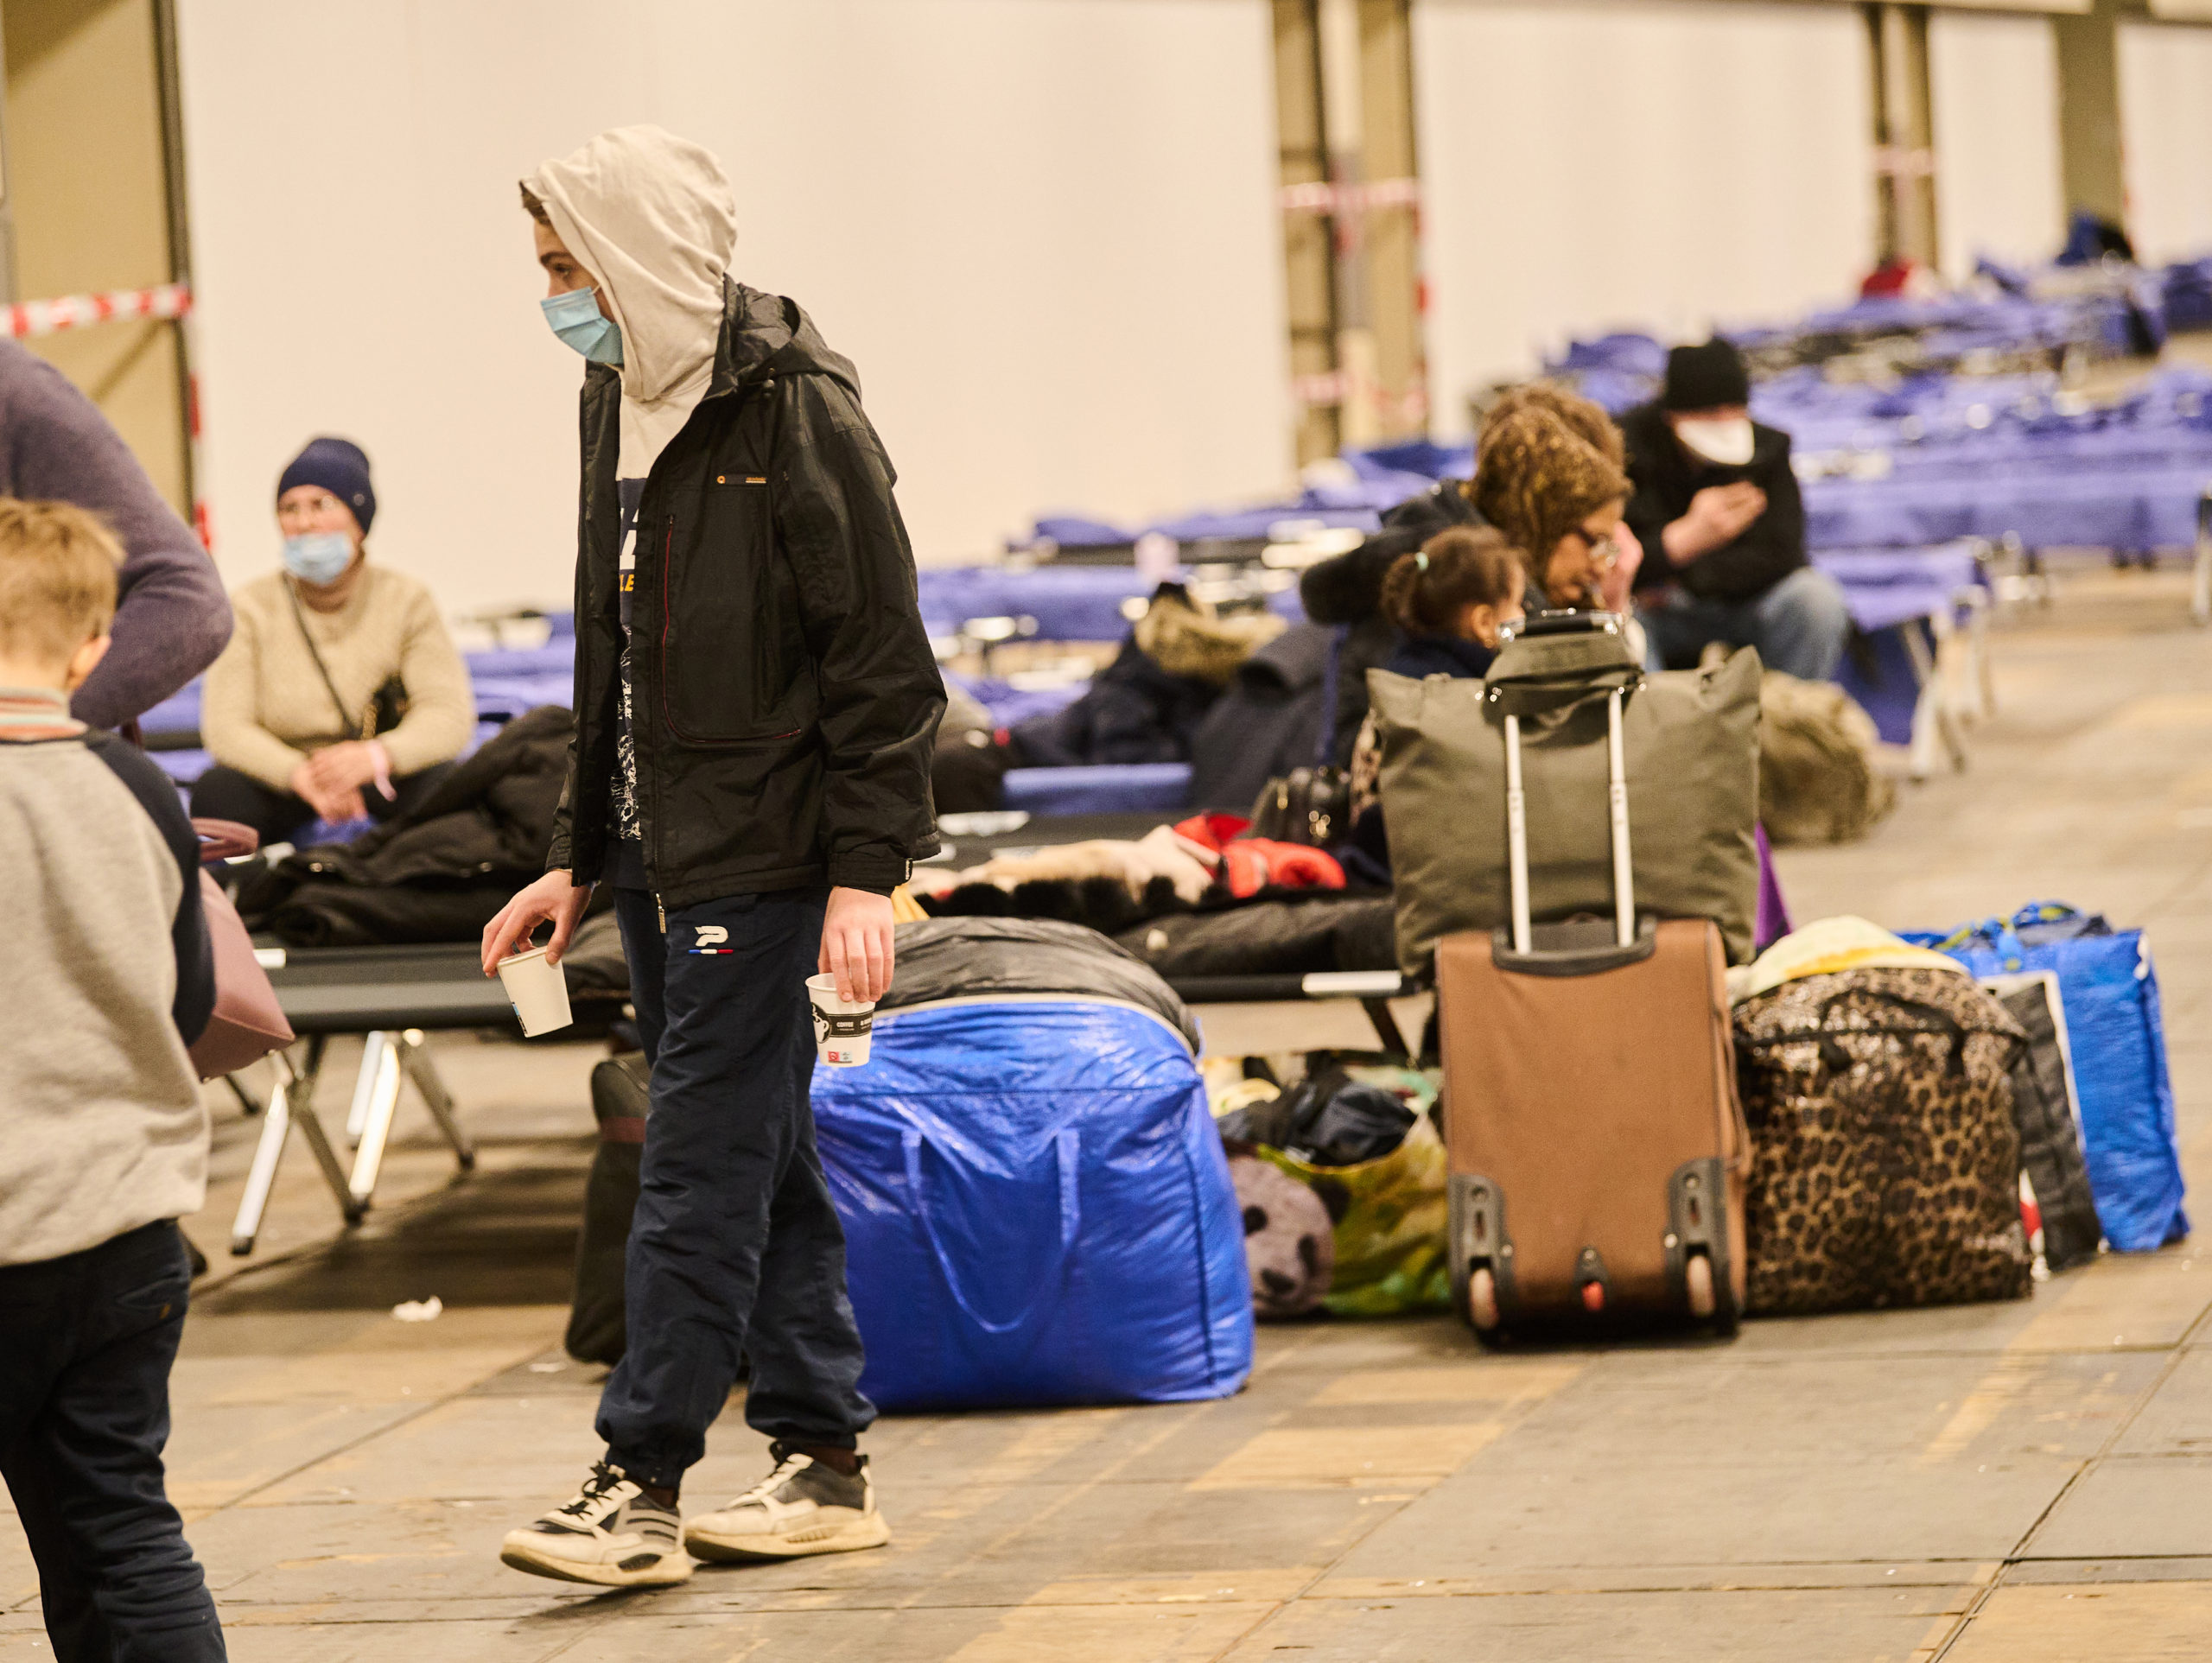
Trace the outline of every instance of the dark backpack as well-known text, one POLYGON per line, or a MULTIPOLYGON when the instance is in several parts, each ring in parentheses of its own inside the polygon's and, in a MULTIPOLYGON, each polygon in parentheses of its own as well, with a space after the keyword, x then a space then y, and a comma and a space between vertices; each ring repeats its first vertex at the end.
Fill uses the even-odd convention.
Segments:
POLYGON ((565 1350, 579 1362, 613 1364, 620 1360, 626 1346, 625 1263, 630 1228, 639 1190, 641 1157, 648 1112, 650 1070, 642 1052, 632 1052, 599 1063, 591 1075, 591 1098, 601 1139, 587 1180, 583 1222, 578 1242, 571 1314, 564 1341, 565 1350))

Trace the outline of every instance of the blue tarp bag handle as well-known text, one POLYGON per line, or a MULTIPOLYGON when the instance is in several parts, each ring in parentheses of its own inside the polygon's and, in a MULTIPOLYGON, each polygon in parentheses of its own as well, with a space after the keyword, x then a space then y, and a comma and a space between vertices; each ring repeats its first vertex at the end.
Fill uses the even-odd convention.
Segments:
POLYGON ((2010 921, 1999 917, 1961 926, 1950 936, 1935 943, 1935 950, 1955 955, 1979 948, 1996 954, 2005 972, 2017 973, 2024 969, 2028 949, 2010 921))
POLYGON ((2068 903, 2053 901, 2033 901, 2022 907, 2013 917, 2012 924, 2024 939, 2033 931, 2035 945, 2112 934, 2111 926, 2102 914, 2088 913, 2068 903))
MULTIPOLYGON (((961 1311, 987 1334, 1004 1335, 1029 1323, 1052 1291, 1050 1284, 1039 1285, 1027 1306, 1017 1316, 1000 1323, 984 1317, 963 1291, 954 1263, 939 1241, 924 1193, 921 1159, 924 1140, 921 1133, 910 1127, 902 1132, 905 1169, 914 1209, 943 1281, 961 1311)), ((1079 1231, 1080 1205, 1077 1171, 1079 1138, 1077 1130, 1067 1127, 1054 1136, 1062 1263, 1073 1247, 1079 1231)))

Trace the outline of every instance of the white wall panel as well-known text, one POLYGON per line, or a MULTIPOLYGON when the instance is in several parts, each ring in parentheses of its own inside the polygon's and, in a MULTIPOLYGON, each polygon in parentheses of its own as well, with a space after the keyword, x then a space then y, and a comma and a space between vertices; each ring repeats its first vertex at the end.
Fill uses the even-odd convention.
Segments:
POLYGON ((2212 29, 2130 22, 2120 26, 2119 60, 2125 175, 2130 206, 2129 228, 2139 255, 2147 262, 2199 257, 2212 254, 2212 29))
POLYGON ((924 560, 973 556, 1053 507, 1135 516, 1278 488, 1290 471, 1290 440, 1268 12, 1265 0, 656 0, 614 7, 556 0, 181 0, 180 26, 209 494, 222 566, 234 582, 275 560, 269 505, 277 469, 308 435, 333 430, 363 442, 378 472, 378 555, 433 581, 448 607, 567 596, 573 553, 579 361, 546 331, 517 177, 609 124, 653 120, 715 149, 734 178, 741 219, 737 276, 798 299, 861 371, 868 405, 901 473, 900 498, 924 560))
POLYGON ((1942 267, 1955 280, 1971 274, 1976 257, 1986 253, 2006 261, 2044 262, 2054 256, 2063 244, 2065 219, 2058 137, 2056 42, 2049 19, 1942 13, 1931 18, 1929 46, 1942 267))
POLYGON ((1529 372, 1570 335, 1624 327, 1687 336, 1718 320, 1766 319, 1847 295, 1872 258, 1868 51, 1863 22, 1853 7, 1648 0, 1419 0, 1414 15, 1417 111, 1424 188, 1424 258, 1432 295, 1428 335, 1432 394, 1443 429, 1464 430, 1466 391, 1493 378, 1529 372))

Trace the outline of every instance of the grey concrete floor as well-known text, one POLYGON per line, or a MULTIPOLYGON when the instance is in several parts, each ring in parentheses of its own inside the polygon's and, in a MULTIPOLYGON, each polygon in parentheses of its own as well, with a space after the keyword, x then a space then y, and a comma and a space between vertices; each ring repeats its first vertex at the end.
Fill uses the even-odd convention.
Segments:
MULTIPOLYGON (((440 1041, 439 1061, 486 1146, 478 1173, 461 1182, 411 1101, 371 1223, 345 1235, 303 1151, 294 1150, 261 1248, 242 1270, 221 1252, 253 1126, 219 1102, 219 1184, 193 1231, 219 1262, 198 1298, 176 1376, 172 1482, 243 1663, 407 1660, 1110 1660, 1116 1663, 1263 1660, 1874 1660, 2199 1659, 2212 1652, 2212 1260, 2190 1246, 2094 1264, 2009 1305, 1751 1323, 1736 1340, 1484 1355, 1447 1319, 1264 1329, 1251 1387, 1217 1404, 886 1419, 870 1441, 896 1539, 887 1551, 766 1570, 715 1569, 658 1595, 594 1595, 502 1569, 499 1534, 570 1492, 591 1458, 594 1376, 558 1351, 581 1172, 588 1158, 588 1048, 440 1041), (437 1293, 447 1312, 427 1324, 393 1321, 391 1304, 437 1293)), ((1974 736, 1971 770, 1908 790, 1897 814, 1859 847, 1785 854, 1782 870, 1801 919, 1850 910, 1895 925, 1944 924, 2037 898, 2067 897, 2153 932, 2192 1178, 2212 1172, 2212 642, 2186 625, 2181 579, 2086 567, 2050 612, 2009 620, 1998 639, 1999 714, 1974 736)), ((32 1571, 11 1520, 0 1523, 0 1661, 46 1656, 32 1571)), ((720 1500, 759 1476, 764 1451, 732 1412, 688 1495, 720 1500)))

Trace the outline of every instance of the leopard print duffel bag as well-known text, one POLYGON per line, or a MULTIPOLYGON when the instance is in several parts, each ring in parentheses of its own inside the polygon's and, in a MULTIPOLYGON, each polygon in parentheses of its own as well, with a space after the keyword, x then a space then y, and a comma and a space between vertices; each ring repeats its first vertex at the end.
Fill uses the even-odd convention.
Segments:
POLYGON ((1751 1136, 1752 1162, 1745 1195, 1751 1313, 1789 1314, 2020 1298, 2030 1291, 2031 1261, 2018 1203, 2019 1153, 2008 1070, 2025 1036, 2009 1014, 1968 976, 1940 970, 1871 968, 1797 980, 1743 1003, 1733 1014, 1741 1095, 1751 1136))

